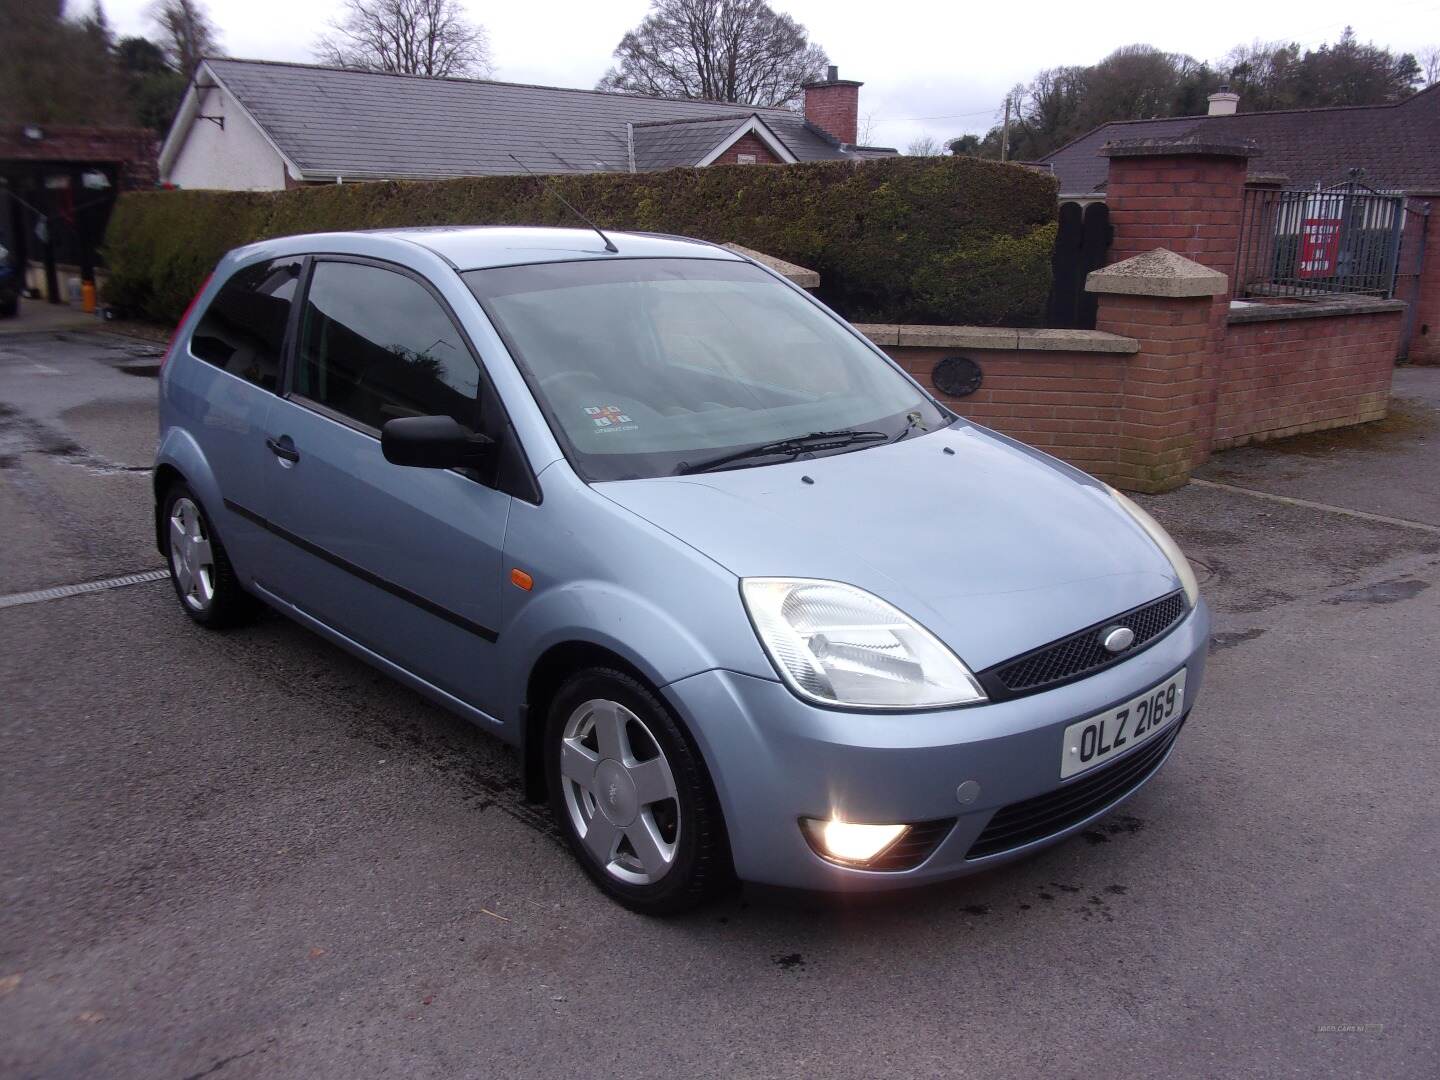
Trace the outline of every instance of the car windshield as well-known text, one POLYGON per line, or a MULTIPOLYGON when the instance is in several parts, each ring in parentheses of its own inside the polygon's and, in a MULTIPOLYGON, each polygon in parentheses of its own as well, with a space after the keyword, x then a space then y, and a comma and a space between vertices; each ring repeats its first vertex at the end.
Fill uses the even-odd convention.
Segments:
POLYGON ((809 453, 853 452, 942 425, 950 418, 904 376, 815 303, 751 264, 709 259, 619 259, 527 265, 467 272, 464 279, 507 343, 572 463, 589 481, 628 479, 697 471, 727 454, 742 455, 718 467, 741 468, 787 460, 797 449, 743 452, 820 432, 836 437, 810 440, 809 453), (861 431, 869 435, 846 439, 844 433, 861 431))

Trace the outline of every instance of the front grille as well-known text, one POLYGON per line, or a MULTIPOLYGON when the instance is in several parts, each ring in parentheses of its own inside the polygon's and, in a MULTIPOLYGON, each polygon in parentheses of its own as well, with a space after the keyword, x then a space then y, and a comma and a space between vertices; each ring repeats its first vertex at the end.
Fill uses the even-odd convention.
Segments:
POLYGON ((1180 621, 1188 609, 1183 592, 1178 592, 1128 611, 981 672, 979 677, 992 700, 1003 700, 1049 689, 1085 677, 1111 665, 1127 659, 1156 641, 1180 621), (1135 635, 1132 645, 1117 655, 1103 646, 1104 632, 1119 626, 1129 627, 1135 635))
POLYGON ((998 810, 966 854, 966 859, 976 859, 1010 850, 1060 832, 1093 815, 1135 789, 1157 769, 1173 744, 1183 723, 1183 718, 1170 729, 1127 756, 1048 793, 1006 806, 998 810))

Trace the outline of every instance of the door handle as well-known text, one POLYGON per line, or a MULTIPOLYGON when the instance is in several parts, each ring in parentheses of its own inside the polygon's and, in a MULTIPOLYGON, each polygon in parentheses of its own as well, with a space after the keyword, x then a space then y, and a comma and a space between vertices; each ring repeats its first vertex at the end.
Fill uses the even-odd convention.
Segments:
POLYGON ((299 462, 300 454, 292 446, 281 443, 272 438, 266 438, 266 447, 278 457, 293 462, 299 462))

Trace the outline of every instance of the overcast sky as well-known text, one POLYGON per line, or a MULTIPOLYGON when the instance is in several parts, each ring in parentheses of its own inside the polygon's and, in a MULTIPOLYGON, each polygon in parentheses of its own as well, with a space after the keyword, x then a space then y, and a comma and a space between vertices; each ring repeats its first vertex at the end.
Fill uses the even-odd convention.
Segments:
MULTIPOLYGON (((846 77, 863 80, 860 114, 871 119, 870 141, 903 149, 916 137, 927 133, 940 141, 967 131, 984 132, 994 121, 1006 88, 1047 66, 1092 63, 1122 44, 1146 43, 1206 60, 1219 59, 1232 45, 1255 40, 1295 40, 1308 47, 1334 40, 1349 22, 1361 39, 1404 52, 1440 42, 1440 0, 1393 0, 1361 6, 1339 0, 1311 0, 1307 3, 1117 0, 1101 5, 1031 0, 1027 3, 938 3, 932 0, 771 0, 771 5, 801 21, 846 77)), ((644 17, 649 0, 547 0, 532 3, 465 1, 466 8, 488 30, 497 79, 590 89, 603 72, 620 37, 644 17)), ((341 7, 339 0, 206 0, 225 52, 236 57, 310 61, 312 42, 341 7)), ((101 0, 118 34, 148 33, 147 0, 101 0)), ((85 11, 91 0, 70 0, 69 11, 85 11)))

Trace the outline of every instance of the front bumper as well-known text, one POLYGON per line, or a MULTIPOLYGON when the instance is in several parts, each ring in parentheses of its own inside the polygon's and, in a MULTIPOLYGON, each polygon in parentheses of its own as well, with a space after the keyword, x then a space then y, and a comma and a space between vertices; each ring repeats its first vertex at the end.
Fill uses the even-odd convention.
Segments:
MULTIPOLYGON (((1204 601, 1160 641, 1128 661, 1052 691, 979 707, 904 714, 882 714, 817 708, 798 699, 780 682, 715 669, 672 683, 663 690, 700 744, 722 805, 737 873, 743 880, 789 887, 829 890, 879 890, 901 888, 974 873, 1021 856, 1077 832, 1138 790, 1153 772, 1096 811, 1041 839, 982 858, 965 857, 992 817, 1004 807, 1058 790, 1062 734, 1066 726, 1131 698, 1186 667, 1186 711, 1192 710, 1203 681, 1210 622, 1204 601), (954 818, 955 825, 925 861, 909 871, 877 872, 832 865, 811 851, 797 823, 801 817, 828 818, 834 814, 855 822, 912 823, 954 818), (956 788, 967 779, 978 782, 981 794, 967 805, 957 800, 956 788)), ((1149 745, 1144 743, 1096 771, 1113 769, 1149 745)))

